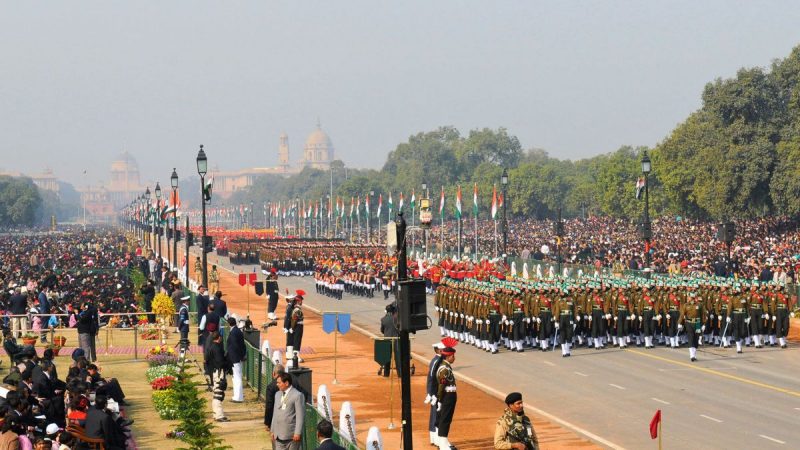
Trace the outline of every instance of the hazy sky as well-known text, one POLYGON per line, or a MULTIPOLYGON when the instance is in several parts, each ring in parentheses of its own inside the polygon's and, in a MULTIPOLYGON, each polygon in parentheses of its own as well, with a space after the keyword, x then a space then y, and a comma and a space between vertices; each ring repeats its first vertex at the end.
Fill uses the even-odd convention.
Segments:
POLYGON ((768 66, 773 59, 785 57, 800 40, 800 1, 712 1, 401 1, 107 1, 1 1, 0 15, 0 169, 33 173, 50 166, 56 175, 79 186, 107 178, 111 161, 125 148, 137 158, 145 181, 167 183, 173 165, 180 174, 195 174, 194 160, 200 143, 205 144, 210 164, 224 170, 276 164, 279 133, 289 133, 292 161, 298 160, 304 141, 319 119, 333 141, 338 157, 353 167, 381 167, 387 153, 413 134, 450 124, 464 132, 477 127, 505 127, 527 147, 542 147, 558 158, 581 158, 611 151, 622 145, 655 145, 699 105, 703 85, 717 77, 732 77, 741 66, 768 66))

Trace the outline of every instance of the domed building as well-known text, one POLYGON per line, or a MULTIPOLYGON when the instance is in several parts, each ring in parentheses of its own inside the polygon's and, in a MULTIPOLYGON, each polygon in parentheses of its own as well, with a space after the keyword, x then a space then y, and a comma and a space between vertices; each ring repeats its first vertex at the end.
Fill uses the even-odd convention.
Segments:
POLYGON ((131 192, 139 189, 140 183, 140 178, 138 165, 135 159, 126 151, 125 151, 112 162, 110 173, 111 177, 108 189, 113 192, 131 192))
POLYGON ((303 154, 302 166, 309 166, 318 169, 327 170, 334 158, 334 150, 332 142, 330 138, 321 128, 319 122, 316 128, 307 138, 303 154))

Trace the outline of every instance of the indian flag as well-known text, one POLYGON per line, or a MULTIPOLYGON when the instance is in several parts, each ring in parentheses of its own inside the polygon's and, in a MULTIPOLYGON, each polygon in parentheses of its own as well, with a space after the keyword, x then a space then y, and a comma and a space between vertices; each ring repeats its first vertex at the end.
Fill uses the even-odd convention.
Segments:
POLYGON ((497 220, 498 206, 498 200, 497 195, 496 186, 493 186, 492 202, 491 207, 491 217, 493 220, 497 220))
POLYGON ((475 216, 477 216, 479 211, 478 204, 478 192, 477 183, 474 184, 473 203, 473 212, 475 216))
POLYGON ((415 193, 415 192, 412 188, 412 194, 410 204, 411 209, 414 210, 415 208, 416 202, 415 193))
POLYGON ((388 206, 389 218, 391 221, 391 217, 393 212, 393 200, 391 192, 389 193, 388 206))
POLYGON ((398 211, 402 211, 403 210, 404 202, 404 196, 402 192, 400 192, 399 201, 398 211))
POLYGON ((455 209, 456 207, 455 214, 457 219, 460 219, 462 216, 462 195, 461 186, 459 185, 457 189, 456 202, 455 209))
POLYGON ((378 218, 380 218, 381 214, 382 206, 382 194, 379 194, 379 202, 377 207, 376 216, 378 218))
POLYGON ((369 195, 365 195, 365 215, 368 219, 369 217, 370 210, 369 201, 369 195))
POLYGON ((441 192, 440 201, 439 212, 441 217, 445 216, 444 215, 445 199, 445 195, 444 188, 442 185, 441 192))

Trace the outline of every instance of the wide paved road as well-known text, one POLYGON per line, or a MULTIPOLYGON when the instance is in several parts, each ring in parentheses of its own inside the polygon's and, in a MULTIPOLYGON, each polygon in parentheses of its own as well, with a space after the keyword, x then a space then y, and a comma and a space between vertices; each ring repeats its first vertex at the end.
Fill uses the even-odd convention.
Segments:
MULTIPOLYGON (((800 443, 800 350, 795 345, 783 351, 777 348, 747 349, 741 356, 730 350, 702 347, 696 363, 690 363, 687 349, 672 350, 659 347, 650 351, 639 348, 595 350, 582 348, 573 350, 571 358, 561 358, 559 348, 554 352, 527 351, 523 353, 502 352, 494 356, 466 344, 459 344, 455 365, 457 378, 468 379, 499 395, 515 390, 521 391, 527 404, 598 443, 611 448, 656 448, 649 435, 649 422, 657 409, 662 409, 664 448, 796 448, 800 443)), ((305 304, 319 310, 351 312, 353 323, 377 334, 386 303, 381 294, 372 299, 345 295, 342 302, 316 295, 312 278, 282 277, 279 281, 281 290, 303 288, 308 294, 305 304)), ((431 355, 431 344, 440 339, 437 328, 416 334, 412 342, 412 351, 422 355, 431 355)), ((432 297, 428 298, 429 315, 434 316, 432 297)))

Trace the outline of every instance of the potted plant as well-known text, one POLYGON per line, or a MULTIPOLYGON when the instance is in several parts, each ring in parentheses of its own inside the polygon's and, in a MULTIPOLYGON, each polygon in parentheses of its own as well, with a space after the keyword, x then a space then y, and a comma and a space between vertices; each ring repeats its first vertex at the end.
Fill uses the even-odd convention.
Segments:
POLYGON ((60 350, 61 350, 63 346, 59 345, 54 342, 49 344, 44 348, 49 349, 53 350, 53 355, 58 357, 60 350))
POLYGON ((36 343, 39 338, 40 337, 36 334, 31 332, 27 332, 22 336, 22 340, 24 345, 30 345, 35 346, 36 343))
POLYGON ((66 337, 62 335, 55 335, 52 340, 53 344, 58 345, 56 346, 62 347, 65 345, 66 341, 66 337))

